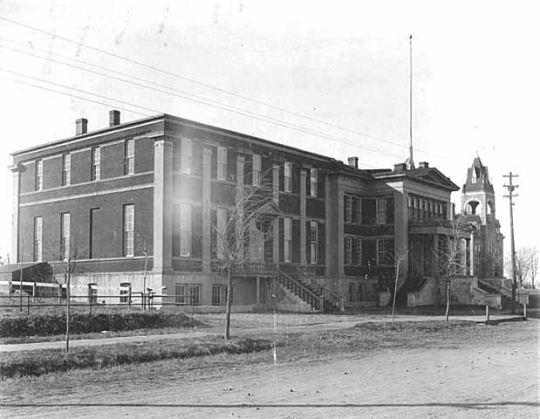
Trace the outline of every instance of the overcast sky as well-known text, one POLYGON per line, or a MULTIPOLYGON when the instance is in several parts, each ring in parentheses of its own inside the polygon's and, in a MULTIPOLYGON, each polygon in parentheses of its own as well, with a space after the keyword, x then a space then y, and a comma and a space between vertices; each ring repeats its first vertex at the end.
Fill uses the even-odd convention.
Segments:
MULTIPOLYGON (((121 109, 123 122, 159 113, 167 113, 249 134, 344 160, 350 156, 359 156, 361 168, 390 167, 407 159, 409 135, 409 35, 413 34, 413 132, 416 162, 428 161, 461 187, 476 153, 489 168, 496 193, 497 214, 509 249, 509 207, 503 186, 505 173, 518 173, 519 193, 515 207, 516 246, 539 246, 535 199, 540 191, 532 175, 538 164, 540 78, 540 3, 536 1, 344 1, 237 0, 225 1, 22 1, 0 0, 0 168, 0 189, 6 193, 0 204, 0 256, 11 252, 12 175, 7 169, 14 151, 75 135, 75 119, 87 117, 90 131, 107 126, 109 109, 121 109)), ((460 203, 460 191, 452 199, 460 203)))

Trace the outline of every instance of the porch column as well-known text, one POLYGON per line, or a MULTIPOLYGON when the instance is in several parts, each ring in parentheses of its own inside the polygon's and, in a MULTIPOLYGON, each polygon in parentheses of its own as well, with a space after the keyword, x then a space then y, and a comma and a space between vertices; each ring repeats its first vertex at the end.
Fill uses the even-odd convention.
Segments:
POLYGON ((470 243, 470 250, 469 248, 470 260, 469 273, 472 277, 475 273, 474 266, 475 257, 474 259, 474 253, 475 253, 474 249, 475 245, 474 234, 471 234, 470 243))
POLYGON ((154 194, 153 235, 153 272, 160 273, 168 272, 172 270, 172 208, 173 180, 172 173, 173 151, 173 143, 171 138, 163 136, 159 136, 154 139, 154 194))
POLYGON ((434 234, 433 237, 433 271, 436 277, 440 276, 440 271, 439 273, 440 268, 439 255, 439 234, 434 234))
POLYGON ((203 171, 202 194, 203 201, 202 214, 202 267, 203 273, 211 273, 211 163, 212 149, 206 146, 203 148, 203 171))
MULTIPOLYGON (((237 160, 236 164, 237 174, 237 178, 236 193, 237 201, 243 200, 244 190, 244 175, 245 155, 241 154, 237 154, 237 160)), ((244 250, 244 245, 242 241, 241 246, 240 254, 243 254, 244 250)), ((239 219, 235 221, 238 223, 243 223, 243 220, 239 219)), ((248 233, 250 227, 248 225, 248 233)))
POLYGON ((260 302, 260 278, 258 275, 256 278, 256 303, 259 304, 260 302))
MULTIPOLYGON (((279 253, 280 249, 279 236, 279 219, 277 216, 273 221, 273 234, 272 238, 273 246, 273 263, 278 265, 279 261, 279 253)), ((274 164, 272 170, 272 198, 275 205, 279 206, 279 172, 280 168, 278 164, 274 164)))
POLYGON ((19 263, 19 208, 20 184, 20 178, 21 174, 25 169, 22 164, 19 163, 8 167, 13 172, 13 191, 12 224, 12 241, 11 258, 10 263, 19 263))
POLYGON ((305 266, 306 262, 306 173, 305 169, 301 169, 300 172, 300 264, 305 266))

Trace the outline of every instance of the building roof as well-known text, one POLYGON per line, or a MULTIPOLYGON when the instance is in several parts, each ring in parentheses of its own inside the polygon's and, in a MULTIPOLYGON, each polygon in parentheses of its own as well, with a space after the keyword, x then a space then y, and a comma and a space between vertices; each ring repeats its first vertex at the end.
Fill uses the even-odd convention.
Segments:
POLYGON ((471 166, 467 172, 467 176, 466 181, 463 187, 463 193, 472 192, 482 192, 495 193, 489 177, 488 167, 483 164, 479 156, 475 157, 471 166))

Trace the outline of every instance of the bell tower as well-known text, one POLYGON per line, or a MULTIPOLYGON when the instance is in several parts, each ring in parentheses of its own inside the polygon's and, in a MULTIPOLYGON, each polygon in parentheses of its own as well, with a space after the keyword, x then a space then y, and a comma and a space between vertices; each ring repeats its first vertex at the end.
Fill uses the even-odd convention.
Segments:
POLYGON ((486 225, 488 218, 496 219, 496 212, 494 188, 489 178, 488 168, 482 164, 480 157, 476 157, 467 172, 467 178, 462 190, 461 205, 462 206, 461 213, 464 215, 477 215, 481 220, 481 225, 486 225))

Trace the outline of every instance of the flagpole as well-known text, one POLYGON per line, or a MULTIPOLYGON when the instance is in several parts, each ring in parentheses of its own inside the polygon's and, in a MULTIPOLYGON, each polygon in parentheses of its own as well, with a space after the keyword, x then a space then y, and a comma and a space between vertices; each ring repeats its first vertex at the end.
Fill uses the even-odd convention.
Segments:
POLYGON ((409 122, 410 128, 409 132, 410 136, 410 151, 409 162, 410 170, 415 168, 414 164, 413 153, 413 136, 412 113, 413 100, 412 81, 412 34, 409 38, 410 44, 410 67, 409 92, 410 100, 409 107, 410 115, 409 122))

